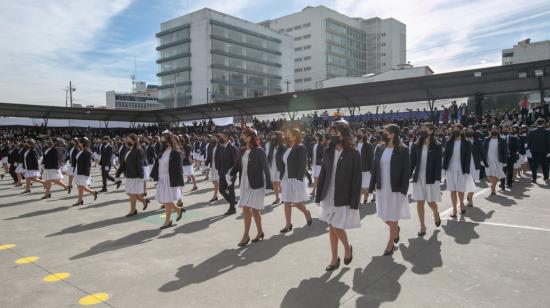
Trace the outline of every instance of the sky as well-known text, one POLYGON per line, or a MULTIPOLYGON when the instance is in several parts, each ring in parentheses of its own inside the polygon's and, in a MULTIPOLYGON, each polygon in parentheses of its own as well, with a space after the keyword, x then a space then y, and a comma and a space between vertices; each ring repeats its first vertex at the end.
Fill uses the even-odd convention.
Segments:
POLYGON ((156 39, 154 34, 160 31, 161 22, 207 7, 254 22, 280 17, 300 10, 307 6, 324 5, 349 16, 367 18, 376 17, 397 19, 407 25, 407 61, 416 66, 428 65, 437 73, 497 65, 501 64, 501 49, 511 47, 519 41, 528 38, 537 41, 550 39, 550 0, 387 0, 383 1, 357 0, 282 1, 278 0, 178 0, 57 0, 53 1, 20 0, 3 2, 0 9, 0 102, 63 106, 69 81, 73 81, 75 104, 105 106, 105 92, 110 90, 127 91, 131 89, 130 75, 135 72, 137 79, 158 85, 156 57, 156 39))

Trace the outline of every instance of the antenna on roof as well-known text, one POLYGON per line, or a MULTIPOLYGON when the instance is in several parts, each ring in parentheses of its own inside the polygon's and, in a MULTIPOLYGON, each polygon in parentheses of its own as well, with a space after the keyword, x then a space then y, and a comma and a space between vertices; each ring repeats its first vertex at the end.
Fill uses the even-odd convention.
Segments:
POLYGON ((132 93, 135 93, 136 89, 136 81, 135 83, 136 77, 136 68, 137 66, 136 61, 136 57, 134 57, 134 73, 130 75, 130 76, 132 83, 132 93))

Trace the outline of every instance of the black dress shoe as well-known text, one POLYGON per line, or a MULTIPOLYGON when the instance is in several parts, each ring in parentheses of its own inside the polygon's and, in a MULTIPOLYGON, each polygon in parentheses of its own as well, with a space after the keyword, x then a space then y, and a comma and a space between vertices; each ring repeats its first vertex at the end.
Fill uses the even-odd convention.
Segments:
POLYGON ((464 208, 465 209, 461 209, 461 213, 463 216, 466 212, 466 209, 464 208))
POLYGON ((329 265, 325 268, 327 272, 328 271, 333 271, 339 268, 340 264, 340 258, 338 258, 335 264, 329 265))
POLYGON ((149 199, 145 199, 145 201, 143 207, 143 211, 145 211, 147 209, 148 205, 150 202, 150 200, 149 199))
POLYGON ((398 243, 400 239, 399 232, 400 234, 400 228, 398 225, 398 236, 396 238, 395 237, 393 241, 394 243, 398 243))
POLYGON ((180 221, 184 212, 186 211, 182 209, 184 208, 182 208, 177 216, 176 221, 180 221))
POLYGON ((254 243, 264 239, 264 233, 262 232, 263 233, 259 234, 256 238, 251 240, 252 243, 254 243))
POLYGON ((385 250, 383 254, 384 256, 388 256, 393 255, 394 249, 395 251, 395 246, 393 246, 391 250, 385 250))
POLYGON ((246 241, 238 243, 239 248, 240 247, 243 247, 247 245, 248 245, 248 244, 250 240, 250 239, 249 237, 246 241))
POLYGON ((78 202, 72 205, 72 207, 74 207, 78 206, 83 205, 83 201, 79 201, 81 202, 78 202))
POLYGON ((51 193, 48 193, 48 194, 40 198, 43 200, 43 199, 47 199, 51 198, 51 193))
POLYGON ((172 227, 173 225, 172 221, 168 222, 170 223, 164 225, 160 227, 161 230, 172 227))
POLYGON ((344 258, 344 265, 348 265, 352 262, 353 258, 353 247, 350 245, 351 254, 349 258, 344 258))
POLYGON ((116 180, 116 189, 119 189, 122 183, 122 180, 118 180, 117 182, 116 180))
POLYGON ((93 194, 94 196, 94 197, 93 201, 96 201, 97 200, 98 192, 96 191, 95 190, 93 194))
POLYGON ((284 234, 289 232, 292 231, 293 227, 292 224, 288 227, 286 227, 280 230, 280 233, 284 234))
POLYGON ((307 225, 310 226, 312 225, 313 219, 311 217, 311 214, 309 210, 308 213, 310 217, 310 219, 307 220, 307 225))
POLYGON ((98 192, 103 193, 105 193, 109 191, 105 188, 103 188, 98 192))
POLYGON ((136 216, 138 212, 136 208, 134 211, 126 215, 126 217, 131 217, 136 216))
POLYGON ((72 190, 72 185, 69 185, 67 188, 67 193, 70 194, 71 194, 72 190))
POLYGON ((420 237, 422 237, 426 235, 426 232, 425 231, 421 231, 416 234, 420 237))
POLYGON ((220 200, 218 199, 220 198, 216 197, 211 199, 210 198, 209 203, 210 203, 220 200))
POLYGON ((234 207, 230 207, 224 214, 225 216, 229 216, 231 215, 236 214, 236 208, 234 207))

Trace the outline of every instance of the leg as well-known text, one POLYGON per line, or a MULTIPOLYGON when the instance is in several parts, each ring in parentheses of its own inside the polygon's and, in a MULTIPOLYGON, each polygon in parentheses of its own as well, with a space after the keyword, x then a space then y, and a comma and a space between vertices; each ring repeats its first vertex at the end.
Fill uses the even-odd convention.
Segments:
POLYGON ((292 212, 291 203, 289 203, 285 202, 284 207, 285 219, 286 223, 285 228, 290 228, 291 224, 291 216, 292 212))
POLYGON ((425 201, 418 201, 417 204, 417 211, 420 223, 420 232, 424 232, 426 231, 425 220, 425 215, 424 205, 425 201))
POLYGON ((262 223, 261 214, 260 210, 256 209, 252 209, 252 213, 257 230, 257 236, 256 238, 257 240, 260 235, 263 235, 263 230, 262 223))
POLYGON ((251 223, 251 209, 248 207, 244 206, 243 208, 242 206, 243 212, 244 230, 242 238, 240 242, 241 244, 247 242, 250 238, 249 234, 251 223))
POLYGON ((473 198, 474 192, 468 192, 467 196, 468 206, 473 206, 473 198))
POLYGON ((397 221, 388 221, 387 223, 389 227, 389 237, 388 242, 386 247, 386 251, 393 251, 394 245, 393 241, 398 235, 398 226, 397 221))
POLYGON ((213 181, 214 190, 214 194, 213 199, 217 199, 218 197, 219 182, 217 181, 213 181))
POLYGON ((78 202, 82 202, 83 200, 84 186, 82 186, 78 185, 78 202))
POLYGON ((130 209, 130 213, 128 214, 133 214, 136 210, 136 195, 134 194, 129 194, 129 199, 131 208, 130 209))
POLYGON ((464 208, 464 197, 465 193, 463 192, 458 192, 458 197, 460 204, 460 209, 463 210, 464 210, 465 206, 464 208))
POLYGON ((165 210, 165 221, 164 226, 169 225, 171 222, 171 215, 173 204, 174 203, 165 203, 164 205, 163 203, 165 210))
POLYGON ((431 209, 433 213, 434 219, 436 223, 437 226, 438 224, 437 222, 441 223, 440 214, 439 216, 438 206, 436 202, 428 202, 428 204, 431 209))
POLYGON ((451 194, 451 199, 453 210, 453 215, 456 216, 457 214, 457 192, 455 191, 451 191, 450 196, 451 194))
POLYGON ((310 222, 312 218, 311 217, 310 211, 307 210, 304 204, 305 203, 298 203, 294 204, 294 206, 303 213, 309 225, 309 221, 310 222))
POLYGON ((351 247, 349 243, 346 231, 342 229, 334 228, 333 226, 333 229, 338 238, 342 243, 344 247, 345 251, 345 256, 343 256, 347 259, 351 257, 351 247))
POLYGON ((338 237, 336 233, 331 225, 329 225, 329 235, 331 251, 331 260, 330 265, 335 265, 337 261, 338 257, 338 237))

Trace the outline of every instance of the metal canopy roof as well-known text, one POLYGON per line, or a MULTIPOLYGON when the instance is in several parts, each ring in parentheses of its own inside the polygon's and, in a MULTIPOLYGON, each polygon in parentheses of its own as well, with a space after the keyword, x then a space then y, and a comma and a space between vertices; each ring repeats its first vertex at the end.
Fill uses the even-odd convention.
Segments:
POLYGON ((255 115, 288 112, 364 106, 405 102, 412 102, 473 96, 478 93, 486 95, 539 90, 539 79, 535 74, 535 70, 542 70, 544 76, 540 79, 547 89, 550 84, 550 60, 461 71, 411 78, 365 83, 268 96, 205 104, 177 108, 148 111, 136 111, 84 108, 72 108, 36 105, 0 103, 0 116, 63 119, 76 119, 106 121, 145 122, 164 122, 185 121, 232 116, 255 115), (525 77, 520 77, 520 73, 526 73, 525 77))

